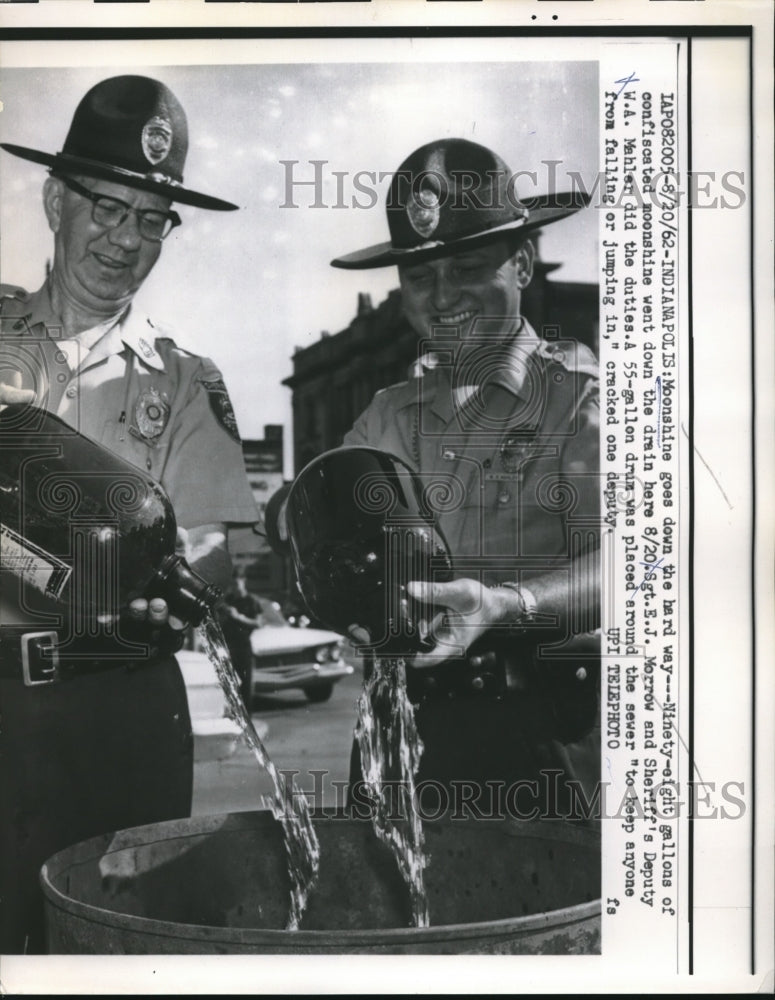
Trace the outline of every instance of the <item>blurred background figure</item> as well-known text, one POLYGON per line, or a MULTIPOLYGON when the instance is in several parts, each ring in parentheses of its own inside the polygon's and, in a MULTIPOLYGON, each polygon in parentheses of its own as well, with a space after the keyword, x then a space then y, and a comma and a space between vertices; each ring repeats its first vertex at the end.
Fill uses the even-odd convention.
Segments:
POLYGON ((257 598, 248 591, 245 570, 239 567, 234 570, 232 584, 223 599, 220 611, 221 624, 231 657, 232 663, 240 678, 242 699, 249 710, 251 702, 251 681, 253 657, 251 642, 251 635, 254 630, 263 626, 261 606, 257 598))

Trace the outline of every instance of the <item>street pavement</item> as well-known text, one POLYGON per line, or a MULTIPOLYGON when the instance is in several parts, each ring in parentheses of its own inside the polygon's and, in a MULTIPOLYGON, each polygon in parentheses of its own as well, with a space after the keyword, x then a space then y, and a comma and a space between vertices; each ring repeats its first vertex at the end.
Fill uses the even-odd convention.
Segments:
MULTIPOLYGON (((299 771, 296 780, 301 790, 312 794, 311 804, 315 807, 331 807, 343 804, 344 790, 335 783, 347 781, 352 735, 356 720, 356 704, 362 681, 362 670, 358 658, 347 656, 355 668, 354 673, 336 683, 329 701, 317 704, 310 703, 301 691, 291 690, 254 700, 251 713, 255 725, 270 756, 278 769, 299 771)), ((233 753, 216 759, 196 760, 194 771, 193 815, 198 816, 252 810, 263 807, 262 798, 272 793, 271 779, 241 737, 233 753)))

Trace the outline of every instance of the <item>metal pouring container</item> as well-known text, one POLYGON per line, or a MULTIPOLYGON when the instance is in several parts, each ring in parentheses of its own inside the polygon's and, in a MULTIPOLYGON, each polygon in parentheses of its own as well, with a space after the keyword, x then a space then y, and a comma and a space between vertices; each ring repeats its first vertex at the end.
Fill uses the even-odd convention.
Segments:
POLYGON ((53 954, 466 954, 598 954, 600 950, 600 831, 588 826, 560 821, 450 820, 426 822, 426 845, 430 858, 426 873, 432 926, 418 929, 411 926, 408 895, 389 850, 376 839, 370 821, 331 811, 315 812, 314 823, 321 847, 320 875, 298 932, 284 930, 288 909, 289 885, 281 826, 267 810, 170 821, 106 834, 62 850, 47 861, 40 873, 46 908, 48 951, 53 954))

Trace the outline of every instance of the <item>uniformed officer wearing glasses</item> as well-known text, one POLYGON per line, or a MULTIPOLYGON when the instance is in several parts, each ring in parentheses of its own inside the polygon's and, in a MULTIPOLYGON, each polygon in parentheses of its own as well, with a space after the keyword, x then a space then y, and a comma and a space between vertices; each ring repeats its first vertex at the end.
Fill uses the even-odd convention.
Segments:
MULTIPOLYGON (((8 286, 0 288, 0 404, 34 402, 159 480, 171 498, 189 564, 210 582, 228 586, 232 569, 227 547, 227 526, 259 520, 246 476, 235 418, 221 374, 212 362, 179 348, 166 330, 134 305, 135 295, 159 259, 165 239, 181 222, 172 202, 223 212, 238 206, 185 187, 182 175, 189 141, 185 112, 174 94, 161 82, 138 76, 120 76, 97 83, 80 102, 60 154, 3 143, 7 152, 50 168, 42 190, 45 214, 54 238, 53 264, 43 286, 33 293, 8 286)), ((84 672, 55 684, 27 687, 19 668, 17 610, 4 598, 2 613, 4 655, 0 678, 0 800, 3 804, 0 825, 0 952, 42 949, 42 907, 36 880, 41 863, 56 851, 95 834, 190 814, 192 789, 192 735, 185 688, 173 651, 180 644, 180 622, 170 621, 164 602, 136 602, 132 609, 155 653, 151 662, 84 672)))

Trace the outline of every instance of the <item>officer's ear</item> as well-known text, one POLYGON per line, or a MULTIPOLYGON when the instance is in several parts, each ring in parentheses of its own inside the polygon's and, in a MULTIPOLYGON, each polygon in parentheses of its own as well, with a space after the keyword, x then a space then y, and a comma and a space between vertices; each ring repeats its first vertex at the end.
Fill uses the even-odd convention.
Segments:
POLYGON ((55 177, 50 177, 45 180, 43 191, 43 200, 44 208, 50 229, 54 234, 59 231, 62 216, 65 187, 62 181, 55 177))
POLYGON ((517 248, 513 256, 517 277, 517 282, 520 289, 526 288, 532 279, 535 254, 535 249, 533 243, 528 239, 521 243, 517 248))

